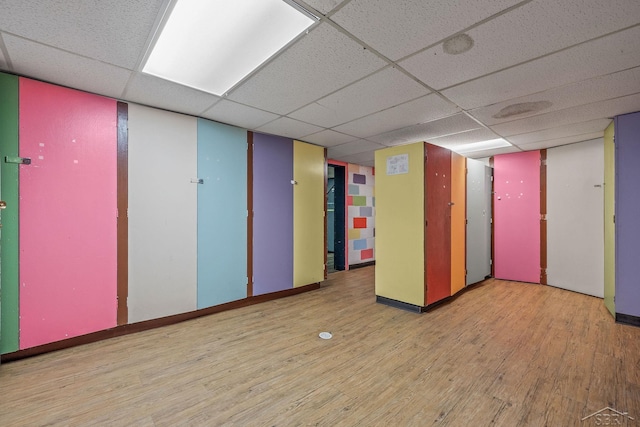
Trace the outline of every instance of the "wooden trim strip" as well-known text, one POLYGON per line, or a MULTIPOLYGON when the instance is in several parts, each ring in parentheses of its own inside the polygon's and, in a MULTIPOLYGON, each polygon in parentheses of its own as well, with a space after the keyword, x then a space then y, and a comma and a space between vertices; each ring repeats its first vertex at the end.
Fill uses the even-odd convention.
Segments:
POLYGON ((170 325, 204 316, 244 307, 320 289, 320 282, 308 285, 289 289, 281 291, 252 297, 215 306, 193 311, 165 317, 131 324, 121 325, 114 328, 96 332, 14 352, 1 355, 0 361, 4 363, 77 346, 112 338, 170 325))
POLYGON ((547 275, 547 221, 546 217, 547 211, 547 165, 546 167, 547 151, 545 148, 540 151, 540 283, 546 285, 548 284, 547 275))
POLYGON ((327 148, 324 148, 324 189, 323 193, 324 201, 323 207, 324 213, 324 251, 323 249, 324 257, 324 277, 325 281, 328 277, 327 256, 328 241, 327 234, 328 228, 327 221, 327 217, 328 213, 327 209, 328 197, 327 193, 328 185, 328 169, 327 152, 327 148))
POLYGON ((128 104, 123 102, 117 102, 117 212, 118 212, 117 223, 117 325, 126 325, 128 322, 128 306, 127 302, 128 296, 128 104))
POLYGON ((254 292, 253 287, 253 221, 254 217, 253 198, 253 159, 254 153, 253 132, 248 130, 247 135, 247 213, 247 297, 252 297, 254 292))

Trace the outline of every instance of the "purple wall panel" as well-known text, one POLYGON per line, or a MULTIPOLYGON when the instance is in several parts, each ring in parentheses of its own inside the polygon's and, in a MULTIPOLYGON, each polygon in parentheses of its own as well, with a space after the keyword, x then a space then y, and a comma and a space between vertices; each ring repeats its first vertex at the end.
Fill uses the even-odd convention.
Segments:
POLYGON ((494 157, 494 251, 495 277, 501 279, 536 283, 540 281, 540 151, 526 152, 500 155, 494 157))
POLYGON ((253 269, 254 277, 253 294, 257 295, 293 288, 293 191, 291 182, 293 175, 293 140, 281 137, 254 133, 253 178, 254 225, 253 236, 253 269))
POLYGON ((616 313, 640 317, 640 220, 640 192, 638 184, 640 183, 640 169, 638 165, 640 161, 640 112, 615 117, 615 124, 615 163, 616 183, 615 187, 616 195, 615 220, 616 234, 615 238, 616 250, 616 278, 615 303, 616 313))

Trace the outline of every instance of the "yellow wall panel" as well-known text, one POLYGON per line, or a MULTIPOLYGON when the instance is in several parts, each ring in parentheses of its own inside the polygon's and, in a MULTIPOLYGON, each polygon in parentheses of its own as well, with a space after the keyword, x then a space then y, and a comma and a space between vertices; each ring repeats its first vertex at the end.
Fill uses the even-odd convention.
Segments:
POLYGON ((614 123, 612 122, 606 129, 604 135, 604 246, 604 299, 605 305, 615 318, 615 305, 614 301, 615 289, 615 226, 614 222, 615 206, 615 156, 614 133, 614 123))
POLYGON ((424 143, 420 142, 412 144, 375 151, 376 186, 376 255, 375 288, 375 295, 423 307, 425 299, 424 276, 425 272, 424 267, 424 143), (408 173, 389 175, 387 169, 388 158, 399 160, 402 155, 408 155, 408 173))
POLYGON ((466 157, 453 152, 451 154, 451 201, 453 204, 451 207, 451 296, 465 287, 466 279, 466 157))
POLYGON ((324 233, 324 203, 325 161, 324 148, 294 140, 294 174, 293 178, 297 183, 293 185, 294 197, 294 287, 302 286, 323 281, 324 275, 325 238, 324 233))

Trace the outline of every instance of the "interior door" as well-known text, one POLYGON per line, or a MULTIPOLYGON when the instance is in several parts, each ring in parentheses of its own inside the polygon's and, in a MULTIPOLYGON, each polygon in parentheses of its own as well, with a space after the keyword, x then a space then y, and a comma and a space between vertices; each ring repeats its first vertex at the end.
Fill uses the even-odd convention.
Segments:
POLYGON ((346 266, 345 253, 346 239, 345 198, 345 184, 346 174, 345 167, 335 165, 334 168, 334 240, 334 269, 340 271, 345 270, 346 266))
POLYGON ((253 133, 253 210, 253 295, 259 295, 293 288, 293 261, 294 257, 293 246, 293 191, 291 181, 293 174, 293 141, 283 137, 253 133))
POLYGON ((463 156, 451 151, 451 203, 450 207, 451 211, 451 295, 455 294, 466 286, 466 177, 466 158, 463 156))
POLYGON ((480 161, 467 158, 467 230, 466 241, 467 269, 466 286, 484 280, 491 272, 491 168, 480 161))
POLYGON ((28 79, 20 78, 20 130, 19 153, 21 158, 30 158, 32 163, 20 165, 19 177, 20 181, 20 349, 27 348, 116 326, 117 297, 117 106, 115 100, 28 79))
POLYGON ((602 298, 604 294, 604 236, 602 231, 604 204, 603 188, 604 162, 603 139, 589 141, 547 149, 547 251, 548 255, 547 272, 547 284, 554 286, 602 298))
POLYGON ((536 283, 540 282, 540 151, 535 151, 499 155, 494 157, 494 227, 495 277, 500 279, 536 283))
POLYGON ((426 298, 425 305, 431 304, 451 295, 451 152, 447 149, 430 144, 426 144, 425 173, 426 225, 426 251, 425 255, 426 265, 426 298))

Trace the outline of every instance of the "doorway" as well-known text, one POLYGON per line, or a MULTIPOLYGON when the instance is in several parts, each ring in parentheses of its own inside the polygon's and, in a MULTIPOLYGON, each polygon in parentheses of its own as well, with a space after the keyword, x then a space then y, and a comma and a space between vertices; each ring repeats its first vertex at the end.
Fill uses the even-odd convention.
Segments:
POLYGON ((326 209, 327 213, 327 273, 345 270, 346 260, 345 252, 346 246, 346 239, 345 192, 345 183, 346 167, 341 165, 329 164, 327 177, 327 205, 326 209))

